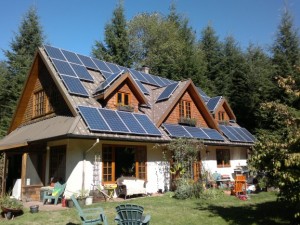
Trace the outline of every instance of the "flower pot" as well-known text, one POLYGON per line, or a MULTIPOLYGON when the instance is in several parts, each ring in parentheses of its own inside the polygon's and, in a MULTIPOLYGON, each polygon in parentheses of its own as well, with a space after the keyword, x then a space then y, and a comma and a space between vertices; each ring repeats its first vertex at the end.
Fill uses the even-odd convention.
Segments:
POLYGON ((33 213, 37 213, 39 210, 39 205, 32 205, 34 206, 30 206, 30 212, 33 213))
POLYGON ((67 200, 67 205, 69 208, 73 208, 74 206, 74 202, 70 199, 67 200))
POLYGON ((85 205, 91 205, 93 202, 93 197, 92 196, 88 196, 85 201, 85 205))

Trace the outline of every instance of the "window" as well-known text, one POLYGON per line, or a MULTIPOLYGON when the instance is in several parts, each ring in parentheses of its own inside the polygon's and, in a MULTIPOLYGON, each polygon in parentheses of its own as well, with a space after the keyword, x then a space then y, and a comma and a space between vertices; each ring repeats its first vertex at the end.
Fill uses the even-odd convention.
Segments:
POLYGON ((188 101, 183 100, 179 102, 179 114, 180 118, 191 118, 191 103, 188 101))
POLYGON ((218 120, 220 121, 224 121, 224 115, 225 113, 221 111, 219 112, 218 113, 218 120))
POLYGON ((147 179, 147 168, 146 164, 147 160, 147 154, 146 147, 142 146, 124 146, 104 145, 102 155, 103 163, 103 183, 112 183, 116 181, 116 179, 123 175, 124 176, 130 176, 135 177, 141 179, 147 179))
POLYGON ((44 108, 46 107, 45 102, 45 92, 43 90, 36 92, 34 95, 34 115, 35 117, 40 116, 44 114, 45 114, 46 109, 44 108))
POLYGON ((217 166, 220 167, 230 167, 230 150, 228 149, 217 149, 216 152, 217 162, 217 166))
POLYGON ((51 147, 50 150, 50 163, 49 174, 49 178, 61 179, 61 180, 65 181, 66 177, 65 175, 66 169, 66 146, 62 145, 64 146, 59 146, 51 147))
POLYGON ((118 92, 117 95, 117 103, 121 105, 129 105, 130 103, 130 94, 121 92, 118 92))

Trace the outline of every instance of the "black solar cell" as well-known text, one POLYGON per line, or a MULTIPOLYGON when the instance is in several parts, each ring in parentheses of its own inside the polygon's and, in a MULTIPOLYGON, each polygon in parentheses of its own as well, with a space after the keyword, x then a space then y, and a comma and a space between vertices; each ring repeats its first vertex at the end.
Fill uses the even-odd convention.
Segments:
POLYGON ((54 59, 52 59, 52 61, 55 67, 60 75, 68 75, 73 77, 77 77, 77 76, 70 65, 67 61, 63 61, 54 59))
POLYGON ((160 136, 161 134, 160 132, 152 122, 146 115, 140 114, 134 114, 135 117, 138 121, 143 127, 149 135, 156 135, 160 136))
POLYGON ((170 124, 163 124, 163 126, 170 135, 170 136, 175 137, 185 137, 190 138, 192 137, 190 133, 188 132, 187 131, 184 127, 180 125, 170 124))
POLYGON ((124 133, 128 133, 130 132, 125 125, 116 112, 116 111, 104 109, 99 108, 99 111, 100 113, 111 129, 112 132, 116 132, 119 133, 119 132, 124 133))
POLYGON ((81 115, 86 123, 88 127, 91 131, 110 131, 110 129, 103 118, 100 114, 97 108, 82 106, 78 106, 79 111, 81 115))
POLYGON ((121 118, 126 125, 129 130, 133 133, 140 134, 146 134, 146 132, 141 125, 136 119, 132 113, 127 112, 117 111, 117 113, 121 118))
POLYGON ((91 81, 92 82, 94 81, 92 76, 91 76, 86 68, 86 67, 79 65, 70 63, 71 66, 79 78, 79 79, 87 81, 91 81))
POLYGON ((69 93, 87 97, 89 96, 86 90, 79 79, 80 78, 63 75, 60 75, 69 92, 69 93))
POLYGON ((53 58, 66 61, 65 57, 64 56, 60 50, 59 48, 51 47, 53 46, 44 45, 45 49, 47 53, 50 57, 50 58, 54 59, 53 58))
POLYGON ((168 85, 160 95, 158 98, 156 102, 166 100, 170 98, 170 97, 176 89, 177 88, 179 83, 177 82, 175 83, 174 83, 170 85, 168 85))
POLYGON ((61 50, 68 62, 69 62, 77 64, 82 65, 82 63, 78 57, 77 57, 76 53, 64 50, 61 50))

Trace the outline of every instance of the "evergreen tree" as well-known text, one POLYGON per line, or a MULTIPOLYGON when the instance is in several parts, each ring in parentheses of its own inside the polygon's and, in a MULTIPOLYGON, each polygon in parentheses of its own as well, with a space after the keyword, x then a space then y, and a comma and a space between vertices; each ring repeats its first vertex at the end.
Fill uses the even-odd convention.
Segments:
POLYGON ((123 3, 120 1, 113 13, 113 16, 110 23, 106 24, 105 29, 105 44, 101 42, 96 41, 95 45, 92 50, 92 55, 97 58, 107 61, 117 63, 115 64, 121 65, 127 67, 131 67, 131 61, 129 53, 129 44, 127 26, 125 17, 124 12, 123 3))
POLYGON ((1 104, 3 117, 2 120, 6 121, 5 125, 1 126, 1 130, 7 130, 10 119, 12 116, 22 89, 27 75, 29 71, 35 53, 38 47, 42 45, 44 38, 42 28, 39 23, 39 19, 35 8, 31 7, 27 12, 24 17, 19 28, 19 31, 14 38, 10 44, 11 50, 4 51, 7 58, 8 72, 3 86, 5 91, 0 95, 0 102, 1 104))
MULTIPOLYGON (((220 65, 222 57, 221 48, 222 45, 219 40, 217 35, 216 35, 215 31, 211 25, 210 24, 202 30, 201 36, 199 44, 201 49, 203 50, 205 62, 207 67, 207 71, 206 74, 209 80, 211 80, 213 84, 218 75, 221 69, 220 65)), ((212 88, 215 93, 216 91, 214 85, 212 88)))
MULTIPOLYGON (((297 31, 294 27, 293 20, 291 14, 286 9, 282 15, 281 22, 278 28, 275 41, 272 47, 273 58, 273 62, 275 69, 275 78, 279 76, 292 76, 295 80, 298 85, 300 85, 300 74, 298 70, 296 70, 296 65, 299 65, 300 61, 300 48, 299 37, 297 31)), ((278 88, 274 93, 275 99, 281 99, 287 102, 289 101, 288 98, 281 89, 278 88)), ((276 79, 273 80, 276 82, 276 79)))

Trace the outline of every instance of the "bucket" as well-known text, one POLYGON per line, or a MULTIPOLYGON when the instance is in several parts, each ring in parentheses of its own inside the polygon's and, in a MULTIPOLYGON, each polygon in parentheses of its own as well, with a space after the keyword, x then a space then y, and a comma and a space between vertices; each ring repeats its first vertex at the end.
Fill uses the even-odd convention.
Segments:
POLYGON ((93 197, 92 196, 88 196, 86 199, 85 204, 87 205, 91 205, 93 202, 93 197))
POLYGON ((32 205, 34 206, 30 206, 30 212, 33 213, 37 213, 39 210, 39 205, 32 205))

